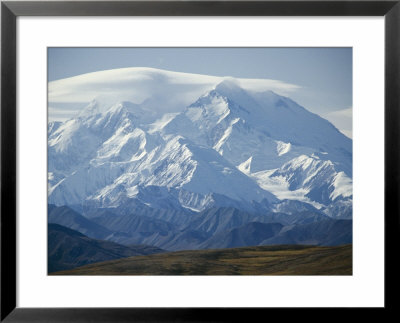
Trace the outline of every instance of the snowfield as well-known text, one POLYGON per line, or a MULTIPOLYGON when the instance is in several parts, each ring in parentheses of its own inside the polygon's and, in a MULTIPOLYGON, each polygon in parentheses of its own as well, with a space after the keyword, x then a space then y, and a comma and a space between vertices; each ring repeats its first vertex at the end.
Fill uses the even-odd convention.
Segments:
POLYGON ((48 128, 48 153, 49 203, 57 205, 90 205, 98 207, 119 207, 135 201, 156 209, 190 210, 190 212, 200 212, 214 206, 232 206, 246 210, 261 210, 276 211, 284 200, 297 201, 324 211, 327 215, 337 217, 337 210, 351 209, 352 189, 352 140, 342 134, 328 121, 308 111, 286 96, 296 86, 272 80, 237 79, 163 71, 149 68, 126 68, 82 75, 49 83, 49 102, 86 102, 88 106, 64 122, 50 122, 48 128))

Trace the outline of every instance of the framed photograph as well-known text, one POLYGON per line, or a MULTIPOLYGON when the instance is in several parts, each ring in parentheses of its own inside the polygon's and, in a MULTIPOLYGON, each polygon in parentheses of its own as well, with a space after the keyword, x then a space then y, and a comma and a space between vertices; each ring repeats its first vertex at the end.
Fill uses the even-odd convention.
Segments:
POLYGON ((400 5, 397 1, 209 1, 39 2, 3 1, 1 8, 2 38, 1 149, 1 320, 12 322, 27 321, 79 322, 90 321, 236 321, 237 313, 262 316, 266 310, 314 308, 395 308, 394 300, 390 293, 398 284, 394 261, 398 228, 398 144, 400 5))

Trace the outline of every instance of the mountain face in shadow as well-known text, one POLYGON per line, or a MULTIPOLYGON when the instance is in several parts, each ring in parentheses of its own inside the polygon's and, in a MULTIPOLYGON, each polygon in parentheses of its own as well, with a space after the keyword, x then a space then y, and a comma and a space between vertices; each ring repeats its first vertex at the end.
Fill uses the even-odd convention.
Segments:
POLYGON ((326 246, 334 246, 344 244, 352 243, 352 220, 337 220, 329 219, 327 220, 304 224, 291 226, 288 226, 282 230, 279 234, 273 237, 266 239, 259 244, 261 245, 297 244, 317 245, 326 246))
POLYGON ((127 214, 119 215, 107 210, 99 210, 98 212, 101 216, 88 219, 79 214, 68 207, 57 207, 49 205, 49 221, 57 221, 61 224, 93 238, 100 237, 105 240, 125 246, 136 245, 145 245, 172 251, 238 247, 262 245, 291 244, 299 244, 329 246, 352 243, 352 220, 333 219, 312 210, 289 214, 281 213, 274 213, 263 215, 251 214, 232 208, 213 208, 193 216, 189 222, 179 225, 172 220, 167 221, 152 217, 153 210, 147 215, 127 214))
POLYGON ((109 241, 98 240, 90 238, 76 231, 57 224, 48 224, 48 272, 50 273, 55 271, 71 269, 77 267, 88 264, 127 257, 142 255, 146 255, 163 252, 161 249, 147 246, 125 246, 109 241))
POLYGON ((48 207, 48 222, 58 224, 71 229, 78 231, 83 234, 89 237, 96 239, 105 239, 112 234, 112 231, 86 218, 74 210, 67 206, 62 206, 58 207, 50 204, 48 207))
POLYGON ((280 232, 283 226, 278 223, 267 223, 251 222, 244 225, 215 235, 200 245, 200 249, 213 249, 230 248, 248 246, 254 246, 259 245, 262 241, 275 236, 280 232))

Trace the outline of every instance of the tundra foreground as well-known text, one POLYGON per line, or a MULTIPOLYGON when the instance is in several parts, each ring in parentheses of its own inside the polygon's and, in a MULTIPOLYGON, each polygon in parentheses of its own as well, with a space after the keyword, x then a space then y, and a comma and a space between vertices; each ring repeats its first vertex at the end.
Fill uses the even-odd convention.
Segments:
POLYGON ((145 256, 138 256, 91 264, 70 270, 52 273, 52 275, 352 275, 352 244, 332 247, 326 247, 294 245, 261 246, 224 249, 179 251, 145 256))

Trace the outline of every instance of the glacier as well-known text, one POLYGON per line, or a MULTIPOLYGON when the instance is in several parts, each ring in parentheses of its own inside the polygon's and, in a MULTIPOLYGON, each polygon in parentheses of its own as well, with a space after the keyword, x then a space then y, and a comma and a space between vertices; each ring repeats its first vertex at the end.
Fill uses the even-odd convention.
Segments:
POLYGON ((286 210, 312 210, 333 218, 352 218, 352 140, 345 136, 328 121, 302 107, 283 94, 291 85, 275 83, 270 80, 249 80, 180 73, 144 68, 133 68, 93 73, 49 83, 49 100, 73 100, 87 100, 87 107, 65 122, 48 122, 48 202, 55 205, 79 206, 83 210, 94 208, 129 210, 135 208, 165 210, 191 216, 218 207, 230 207, 252 213, 273 212, 277 213, 286 210), (106 91, 107 83, 109 88, 116 87, 118 91, 106 91))

